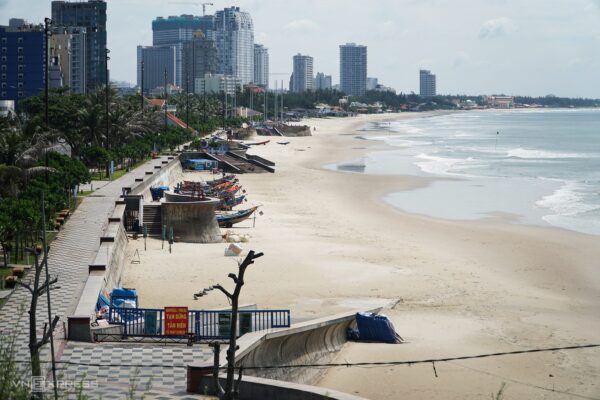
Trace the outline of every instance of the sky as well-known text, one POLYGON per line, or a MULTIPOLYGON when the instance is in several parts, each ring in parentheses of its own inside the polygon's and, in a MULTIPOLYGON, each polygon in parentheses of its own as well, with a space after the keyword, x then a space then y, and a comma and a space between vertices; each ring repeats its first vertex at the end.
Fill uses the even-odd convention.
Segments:
MULTIPOLYGON (((270 55, 271 87, 276 79, 288 85, 293 55, 299 53, 314 56, 314 71, 332 75, 334 84, 339 82, 339 45, 352 42, 368 46, 368 77, 378 77, 380 83, 405 93, 419 92, 419 69, 429 69, 437 75, 438 94, 497 94, 543 96, 550 94, 559 96, 600 98, 600 0, 297 0, 210 0, 215 6, 207 6, 207 13, 231 6, 237 6, 250 13, 254 21, 255 41, 268 47, 270 55)), ((110 67, 112 80, 136 81, 136 45, 152 45, 151 22, 155 17, 184 14, 202 15, 201 3, 187 0, 108 0, 108 46, 111 51, 110 67)), ((0 24, 7 24, 10 17, 26 18, 31 22, 40 22, 50 14, 50 0, 0 0, 0 24)))

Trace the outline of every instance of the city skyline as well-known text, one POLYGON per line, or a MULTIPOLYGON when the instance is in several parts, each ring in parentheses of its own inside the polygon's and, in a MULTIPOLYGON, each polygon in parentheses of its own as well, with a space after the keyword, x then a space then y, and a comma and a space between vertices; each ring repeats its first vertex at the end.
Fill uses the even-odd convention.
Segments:
MULTIPOLYGON (((369 48, 369 75, 400 92, 419 92, 419 81, 415 77, 419 69, 431 69, 439 76, 438 93, 490 94, 495 93, 541 96, 549 94, 576 97, 600 97, 600 79, 590 79, 600 67, 600 56, 597 49, 600 44, 600 3, 596 0, 576 0, 568 4, 550 3, 535 0, 525 3, 509 0, 475 2, 471 0, 380 1, 375 7, 357 1, 347 2, 290 1, 283 5, 274 1, 241 0, 236 2, 218 2, 206 12, 212 14, 227 7, 235 6, 250 13, 254 22, 255 41, 269 48, 271 77, 270 82, 283 79, 278 73, 291 73, 290 59, 297 53, 310 54, 314 57, 314 69, 332 76, 334 84, 339 83, 339 45, 349 42, 361 43, 369 48), (346 30, 345 26, 360 26, 360 29, 346 30)), ((136 82, 136 47, 152 45, 151 23, 156 17, 185 14, 203 15, 201 7, 170 4, 154 0, 126 0, 117 2, 108 1, 108 47, 111 51, 111 79, 136 82)), ((23 18, 37 24, 50 14, 50 1, 30 0, 26 5, 16 0, 0 0, 1 24, 6 24, 10 17, 23 18)))

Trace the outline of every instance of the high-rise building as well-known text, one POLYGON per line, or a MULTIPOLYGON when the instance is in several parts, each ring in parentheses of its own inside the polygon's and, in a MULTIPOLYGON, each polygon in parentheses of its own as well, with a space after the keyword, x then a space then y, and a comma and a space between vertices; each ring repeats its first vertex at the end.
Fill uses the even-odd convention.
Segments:
POLYGON ((187 92, 193 92, 196 78, 203 77, 207 74, 213 74, 217 72, 218 66, 217 51, 214 41, 200 31, 196 31, 191 41, 184 43, 183 47, 182 70, 182 89, 187 92))
POLYGON ((342 91, 351 96, 360 96, 364 95, 366 89, 367 71, 367 47, 353 43, 340 46, 340 86, 342 91))
POLYGON ((248 12, 240 11, 240 7, 230 7, 215 13, 215 19, 213 35, 217 47, 219 62, 219 72, 222 74, 235 76, 239 78, 242 84, 246 84, 251 83, 254 79, 254 31, 252 18, 248 12))
POLYGON ((436 75, 432 74, 430 70, 420 70, 419 74, 420 78, 420 95, 424 97, 436 96, 436 75))
POLYGON ((371 77, 367 77, 366 85, 366 89, 367 91, 374 90, 376 89, 379 83, 378 82, 378 78, 371 77))
POLYGON ((199 17, 201 16, 185 15, 177 16, 169 16, 168 18, 158 17, 152 22, 153 40, 153 45, 157 46, 172 45, 176 47, 176 77, 175 84, 179 86, 183 85, 183 48, 185 42, 192 40, 194 32, 201 31, 206 35, 213 29, 214 21, 214 17, 210 15, 199 17))
POLYGON ((253 83, 268 89, 269 83, 269 56, 268 49, 264 45, 260 44, 254 44, 254 76, 253 83))
POLYGON ((137 46, 137 63, 138 67, 137 80, 138 87, 142 89, 144 94, 148 94, 152 89, 165 86, 165 69, 167 74, 166 79, 167 85, 174 85, 176 78, 176 46, 163 45, 165 46, 137 46), (144 62, 143 67, 143 89, 142 86, 142 61, 144 62))
POLYGON ((23 21, 24 25, 10 24, 13 26, 0 26, 0 100, 13 100, 18 111, 20 101, 28 97, 40 94, 45 88, 45 74, 46 56, 43 26, 28 25, 23 21))
POLYGON ((106 24, 106 17, 107 3, 103 0, 89 0, 85 2, 52 1, 52 18, 54 26, 69 27, 78 27, 85 28, 86 32, 85 39, 86 44, 85 49, 85 64, 84 71, 86 75, 86 91, 92 91, 106 82, 106 45, 107 41, 106 24))
POLYGON ((49 39, 49 48, 51 56, 56 59, 61 71, 63 79, 63 86, 68 86, 71 92, 81 94, 86 93, 86 36, 87 30, 83 27, 52 27, 52 35, 49 39))
POLYGON ((332 79, 331 75, 326 75, 320 72, 316 74, 315 81, 315 89, 318 90, 331 90, 332 88, 332 79))
POLYGON ((293 57, 293 92, 302 92, 309 91, 314 89, 313 61, 313 57, 305 55, 298 54, 293 57))

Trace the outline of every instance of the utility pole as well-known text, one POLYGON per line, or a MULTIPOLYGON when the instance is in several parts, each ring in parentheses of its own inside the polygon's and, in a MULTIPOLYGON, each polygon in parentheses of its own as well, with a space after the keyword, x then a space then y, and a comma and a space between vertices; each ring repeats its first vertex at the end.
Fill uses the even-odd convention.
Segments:
POLYGON ((143 113, 144 109, 144 62, 142 59, 141 64, 141 84, 140 97, 141 97, 140 104, 141 110, 143 113))
POLYGON ((275 81, 274 96, 274 122, 277 122, 278 118, 278 114, 277 105, 278 104, 277 97, 277 81, 275 81))
POLYGON ((189 128, 189 69, 190 68, 186 69, 186 128, 189 128))
POLYGON ((223 130, 225 130, 225 124, 227 108, 227 93, 224 87, 224 93, 223 112, 223 130))
POLYGON ((266 87, 263 93, 263 107, 264 111, 263 116, 263 122, 266 123, 267 119, 267 98, 268 90, 266 87))
POLYGON ((283 105, 283 100, 284 92, 283 88, 284 82, 282 79, 281 84, 281 108, 280 106, 281 114, 281 121, 283 124, 284 120, 283 105))
MULTIPOLYGON (((54 345, 53 335, 51 303, 50 292, 50 287, 48 287, 46 291, 47 299, 47 306, 49 330, 49 339, 51 351, 52 374, 53 378, 54 394, 54 399, 58 400, 58 390, 56 373, 56 369, 54 345)), ((41 195, 42 205, 41 209, 42 221, 42 242, 44 250, 44 256, 43 260, 44 262, 46 282, 50 282, 50 278, 48 266, 48 250, 49 248, 47 244, 46 234, 45 213, 45 202, 44 193, 43 190, 41 195)))
MULTIPOLYGON (((48 38, 51 34, 48 27, 52 24, 52 20, 49 18, 45 18, 44 21, 45 27, 44 25, 45 53, 45 69, 44 67, 45 75, 44 100, 45 104, 45 114, 44 119, 46 132, 50 131, 49 130, 49 68, 50 64, 49 55, 49 42, 48 38)), ((44 149, 45 163, 45 181, 47 185, 49 183, 48 166, 49 168, 48 157, 48 153, 47 148, 44 149)))
POLYGON ((45 18, 44 21, 45 43, 45 87, 44 91, 45 107, 45 127, 47 131, 49 128, 49 67, 50 63, 49 56, 49 42, 48 38, 50 35, 49 27, 52 23, 52 20, 49 18, 45 18))
POLYGON ((110 147, 110 134, 109 113, 109 83, 108 66, 108 62, 111 58, 107 55, 111 52, 109 49, 105 49, 105 107, 106 129, 106 146, 108 150, 110 147))
POLYGON ((167 69, 165 66, 164 73, 164 94, 165 98, 164 107, 165 108, 164 115, 164 131, 166 135, 167 129, 167 105, 168 101, 167 82, 167 69))

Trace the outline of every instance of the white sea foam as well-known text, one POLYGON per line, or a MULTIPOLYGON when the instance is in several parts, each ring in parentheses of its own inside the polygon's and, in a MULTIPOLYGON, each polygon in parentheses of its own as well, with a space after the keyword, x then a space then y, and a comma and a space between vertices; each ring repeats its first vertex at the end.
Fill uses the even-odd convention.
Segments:
POLYGON ((589 204, 585 202, 585 196, 582 192, 584 189, 584 185, 575 181, 564 181, 563 185, 557 189, 551 194, 544 197, 535 203, 537 206, 549 209, 555 214, 564 216, 568 215, 571 216, 591 211, 599 207, 596 205, 589 204))
POLYGON ((515 148, 517 149, 512 149, 507 152, 507 157, 515 158, 528 159, 550 159, 573 158, 579 158, 583 156, 581 154, 573 153, 567 153, 555 152, 543 150, 528 149, 522 148, 515 148))
POLYGON ((399 132, 414 135, 423 133, 423 129, 413 126, 409 124, 405 123, 392 122, 390 125, 390 130, 395 132, 399 132))
POLYGON ((415 163, 422 171, 428 173, 436 175, 468 176, 468 175, 455 172, 450 172, 454 169, 463 169, 467 166, 459 164, 474 162, 473 158, 463 159, 442 157, 438 157, 422 153, 414 157, 424 161, 415 163))

